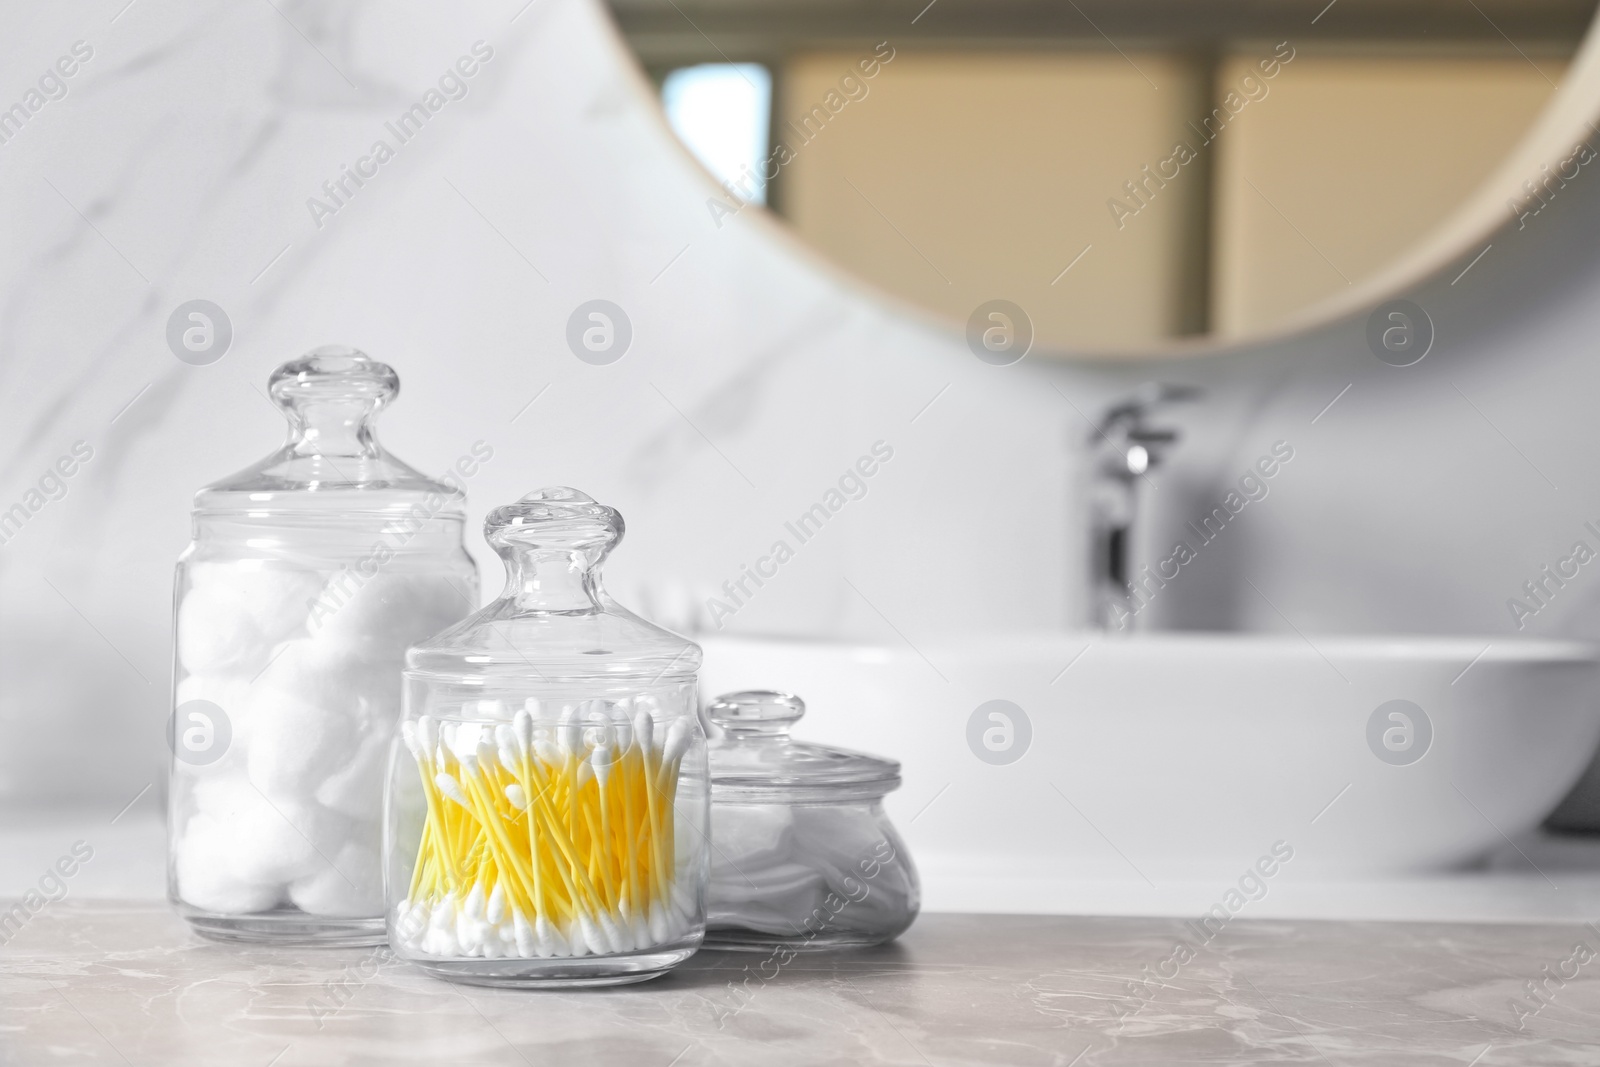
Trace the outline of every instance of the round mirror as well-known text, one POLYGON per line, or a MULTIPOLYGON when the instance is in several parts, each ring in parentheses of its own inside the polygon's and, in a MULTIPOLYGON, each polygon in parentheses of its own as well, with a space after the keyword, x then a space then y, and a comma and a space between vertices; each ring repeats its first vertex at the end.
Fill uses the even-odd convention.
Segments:
POLYGON ((1527 217, 1596 156, 1584 143, 1598 100, 1582 43, 1594 13, 1594 0, 1121 0, 1000 0, 608 0, 618 27, 652 80, 671 128, 723 188, 706 206, 717 225, 749 211, 771 213, 791 234, 852 275, 966 330, 975 347, 1015 352, 1020 336, 1042 355, 1181 354, 1298 330, 1376 301, 1480 249, 1497 226, 1527 217))

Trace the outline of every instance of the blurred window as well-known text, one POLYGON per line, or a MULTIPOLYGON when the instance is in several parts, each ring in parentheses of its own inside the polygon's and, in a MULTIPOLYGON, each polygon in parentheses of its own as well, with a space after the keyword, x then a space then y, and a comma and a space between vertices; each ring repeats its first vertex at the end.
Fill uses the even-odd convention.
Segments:
POLYGON ((768 152, 772 89, 772 76, 766 67, 756 63, 709 63, 675 69, 666 74, 662 84, 662 102, 669 124, 680 139, 718 181, 733 188, 747 202, 766 203, 765 162, 768 152))

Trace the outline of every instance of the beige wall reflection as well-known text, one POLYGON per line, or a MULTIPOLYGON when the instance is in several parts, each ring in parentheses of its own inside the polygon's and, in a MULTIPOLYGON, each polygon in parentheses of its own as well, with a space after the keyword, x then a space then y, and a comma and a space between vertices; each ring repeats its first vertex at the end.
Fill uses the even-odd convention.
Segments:
MULTIPOLYGON (((1103 342, 1154 340, 1182 331, 1198 311, 1189 262, 1202 251, 1191 231, 1203 182, 1171 182, 1151 208, 1118 231, 1111 223, 1106 201, 1141 170, 1166 158, 1202 98, 1198 68, 1178 58, 1151 54, 1018 53, 910 55, 903 49, 872 83, 868 97, 850 104, 810 143, 802 143, 774 189, 776 204, 805 239, 839 263, 899 295, 963 321, 978 304, 1000 296, 1026 307, 1041 337, 1103 342)), ((826 96, 855 57, 847 52, 805 56, 782 69, 774 139, 799 138, 791 126, 826 96)))
POLYGON ((1027 308, 1043 341, 1072 346, 1137 345, 1194 333, 1249 334, 1374 273, 1448 215, 1511 148, 1558 85, 1567 61, 1554 57, 1330 53, 1265 44, 1245 46, 1215 63, 1176 53, 1088 51, 900 52, 834 114, 822 106, 860 57, 847 51, 804 54, 777 68, 774 137, 794 153, 769 192, 774 205, 805 240, 851 271, 898 295, 963 322, 978 303, 1001 296, 1027 308), (1230 91, 1237 113, 1212 118, 1230 91))
MULTIPOLYGON (((1225 335, 1246 334, 1270 325, 1379 270, 1443 220, 1488 175, 1526 131, 1563 76, 1567 61, 1549 58, 1398 57, 1300 56, 1275 84, 1269 106, 1247 109, 1218 143, 1212 294, 1212 328, 1225 335)), ((1221 66, 1221 82, 1237 76, 1245 60, 1232 58, 1221 66)))

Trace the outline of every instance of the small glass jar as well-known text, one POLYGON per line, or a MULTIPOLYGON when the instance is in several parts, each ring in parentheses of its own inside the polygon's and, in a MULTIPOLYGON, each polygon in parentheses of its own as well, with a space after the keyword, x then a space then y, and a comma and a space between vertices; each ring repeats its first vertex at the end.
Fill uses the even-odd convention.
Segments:
POLYGON ((713 735, 708 748, 712 787, 712 866, 708 894, 707 947, 752 951, 779 950, 801 951, 872 946, 892 940, 909 927, 920 909, 920 881, 905 846, 883 810, 882 797, 900 785, 900 763, 860 753, 792 740, 788 732, 804 713, 804 702, 794 695, 769 691, 749 691, 722 695, 706 708, 713 735))
POLYGON ((277 369, 268 390, 291 424, 286 446, 253 467, 196 494, 192 542, 176 566, 174 708, 170 726, 169 897, 194 929, 211 939, 335 945, 379 944, 384 937, 380 863, 382 798, 388 756, 400 712, 400 671, 407 646, 468 613, 477 603, 476 569, 463 548, 464 494, 457 486, 431 480, 385 453, 373 436, 371 421, 399 393, 396 372, 352 349, 326 346, 277 369))
POLYGON ((488 514, 485 539, 504 559, 508 581, 498 601, 409 651, 404 678, 405 717, 391 772, 384 841, 389 933, 392 950, 436 976, 471 984, 503 986, 582 986, 637 982, 659 975, 694 954, 703 938, 709 804, 704 736, 696 714, 699 647, 628 612, 603 592, 599 566, 624 533, 620 513, 571 488, 539 490, 488 514))

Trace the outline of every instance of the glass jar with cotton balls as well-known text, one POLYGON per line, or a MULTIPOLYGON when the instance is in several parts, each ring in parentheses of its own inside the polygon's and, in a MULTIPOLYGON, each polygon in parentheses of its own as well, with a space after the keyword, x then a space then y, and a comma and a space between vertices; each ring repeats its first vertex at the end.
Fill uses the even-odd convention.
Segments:
MULTIPOLYGON (((328 345, 276 369, 268 393, 289 419, 288 441, 277 453, 196 495, 192 542, 176 567, 174 703, 170 724, 169 897, 194 929, 211 939, 281 943, 374 944, 382 942, 381 819, 385 765, 400 712, 400 671, 406 647, 469 612, 477 603, 476 571, 463 546, 464 490, 454 471, 447 481, 430 479, 386 453, 374 437, 372 421, 399 393, 395 371, 353 349, 328 345)), ((480 441, 470 464, 493 455, 480 441)))

